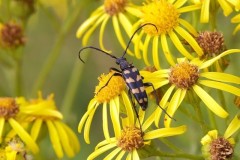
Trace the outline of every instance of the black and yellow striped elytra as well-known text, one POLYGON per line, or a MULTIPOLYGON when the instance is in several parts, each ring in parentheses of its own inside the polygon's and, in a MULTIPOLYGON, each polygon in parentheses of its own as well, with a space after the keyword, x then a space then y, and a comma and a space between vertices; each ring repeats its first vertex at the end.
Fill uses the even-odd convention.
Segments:
POLYGON ((82 48, 79 52, 79 59, 84 63, 80 56, 83 50, 90 48, 101 52, 115 59, 116 59, 116 64, 118 64, 120 68, 120 70, 112 67, 110 69, 115 71, 115 73, 111 76, 107 82, 98 92, 100 92, 102 88, 103 88, 108 85, 109 82, 113 76, 120 76, 124 79, 129 90, 128 89, 128 94, 133 105, 134 110, 137 118, 141 128, 141 124, 140 122, 138 113, 135 107, 135 104, 133 99, 132 98, 132 94, 139 105, 142 109, 142 110, 146 110, 148 105, 148 97, 146 92, 145 87, 151 86, 153 88, 156 98, 156 102, 159 107, 171 118, 164 109, 160 106, 159 105, 159 101, 154 86, 150 83, 143 83, 143 78, 140 74, 138 69, 126 60, 125 56, 126 52, 129 47, 131 41, 136 33, 143 27, 147 25, 153 25, 156 29, 157 31, 157 27, 153 24, 149 23, 146 23, 140 27, 135 31, 131 37, 125 50, 122 56, 118 58, 98 48, 91 46, 86 47, 82 48))

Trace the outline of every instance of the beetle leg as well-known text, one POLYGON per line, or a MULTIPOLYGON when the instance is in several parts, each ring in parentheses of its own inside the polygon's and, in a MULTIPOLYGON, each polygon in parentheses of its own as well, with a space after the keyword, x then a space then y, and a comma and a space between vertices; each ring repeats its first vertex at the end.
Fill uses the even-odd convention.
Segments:
POLYGON ((118 72, 116 72, 112 75, 111 76, 108 80, 105 85, 100 88, 96 94, 98 94, 103 88, 107 86, 113 76, 121 76, 122 77, 121 71, 120 73, 118 72))
POLYGON ((136 108, 134 100, 132 98, 132 94, 129 88, 128 93, 128 95, 131 102, 136 115, 136 117, 138 121, 140 128, 140 129, 142 133, 141 133, 143 137, 144 134, 142 130, 142 126, 140 120, 139 115, 136 108))
POLYGON ((110 70, 111 71, 112 70, 116 72, 121 74, 122 72, 119 70, 115 68, 111 67, 110 70))
POLYGON ((167 113, 165 109, 162 108, 159 104, 159 99, 157 95, 157 93, 152 83, 144 83, 145 88, 146 87, 150 87, 150 85, 153 89, 154 94, 156 99, 156 103, 168 117, 176 121, 176 120, 167 113))

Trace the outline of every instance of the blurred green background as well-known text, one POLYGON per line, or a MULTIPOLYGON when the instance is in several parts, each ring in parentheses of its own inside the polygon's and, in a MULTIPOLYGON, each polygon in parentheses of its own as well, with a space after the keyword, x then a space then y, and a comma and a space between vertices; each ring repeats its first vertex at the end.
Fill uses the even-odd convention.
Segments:
MULTIPOLYGON (((78 28, 101 3, 103 2, 99 0, 59 0, 49 1, 43 0, 35 3, 35 11, 30 17, 26 25, 26 32, 27 42, 24 50, 22 74, 23 96, 30 98, 35 98, 37 93, 31 93, 42 69, 46 64, 49 54, 55 49, 59 54, 52 68, 46 78, 42 88, 44 97, 54 92, 56 104, 64 116, 64 120, 75 132, 79 137, 81 148, 80 153, 72 160, 79 159, 84 160, 94 149, 97 143, 103 139, 101 120, 101 106, 96 113, 91 128, 90 138, 91 144, 86 144, 83 138, 83 134, 77 133, 77 128, 79 121, 86 110, 88 103, 94 96, 94 89, 98 82, 97 77, 103 73, 107 73, 110 67, 116 66, 113 60, 107 56, 103 56, 93 51, 89 54, 84 52, 83 58, 86 62, 84 65, 78 58, 78 50, 82 47, 81 40, 76 38, 76 32, 78 28), (81 11, 77 15, 70 28, 62 35, 66 22, 71 18, 67 17, 77 10, 81 11), (74 95, 67 96, 70 86, 76 91, 74 95), (78 83, 72 82, 79 78, 78 83), (56 44, 59 47, 56 50, 56 44)), ((178 141, 177 146, 189 153, 196 153, 200 154, 200 142, 201 134, 194 130, 199 127, 191 122, 180 113, 176 113, 176 119, 181 120, 176 123, 181 124, 181 121, 187 122, 189 129, 186 134, 173 138, 169 139, 173 142, 178 141), (191 142, 191 145, 185 143, 186 139, 191 142)), ((231 19, 225 17, 220 13, 218 19, 218 31, 223 32, 226 42, 227 48, 240 48, 240 32, 233 36, 232 33, 235 25, 228 23, 231 19)), ((13 68, 8 68, 1 66, 0 71, 0 78, 1 96, 13 96, 13 87, 12 76, 13 68)), ((110 24, 104 35, 104 42, 105 46, 118 56, 122 54, 123 50, 120 46, 112 29, 110 24)), ((49 139, 39 142, 42 150, 38 159, 56 159, 49 139)), ((240 76, 240 56, 236 54, 230 57, 230 65, 225 72, 240 76)), ((89 45, 99 47, 98 42, 98 29, 90 39, 89 45)), ((127 55, 127 59, 135 64, 139 68, 144 68, 143 62, 127 55)), ((227 96, 228 105, 233 105, 234 96, 227 96)), ((206 25, 198 25, 199 32, 210 27, 206 25)), ((185 106, 190 108, 186 103, 180 106, 185 106)), ((237 109, 234 109, 230 112, 235 113, 237 109)), ((167 147, 163 145, 162 150, 167 147)), ((203 112, 207 110, 203 107, 203 112)), ((148 158, 149 160, 156 158, 148 158)))

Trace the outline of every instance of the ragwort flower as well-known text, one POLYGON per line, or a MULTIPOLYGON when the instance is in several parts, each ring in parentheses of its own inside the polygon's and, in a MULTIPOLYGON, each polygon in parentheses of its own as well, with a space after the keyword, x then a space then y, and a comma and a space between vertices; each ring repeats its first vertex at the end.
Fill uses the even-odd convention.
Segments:
POLYGON ((201 8, 200 22, 204 23, 208 23, 209 21, 209 17, 211 10, 217 10, 216 6, 217 8, 220 4, 220 6, 223 10, 225 16, 227 16, 232 12, 235 7, 235 10, 240 10, 240 1, 238 0, 206 0, 193 0, 195 4, 201 4, 202 7, 201 8))
MULTIPOLYGON (((171 85, 166 92, 162 98, 160 102, 160 106, 167 109, 167 113, 172 117, 188 92, 194 91, 196 94, 209 109, 218 116, 224 118, 228 116, 228 113, 207 93, 200 85, 206 86, 208 87, 217 89, 231 93, 238 96, 240 95, 240 89, 227 83, 240 84, 240 78, 236 76, 230 74, 219 72, 209 72, 204 70, 211 65, 216 61, 222 57, 231 53, 240 52, 240 50, 236 49, 231 49, 233 50, 228 50, 217 56, 213 58, 206 61, 202 61, 198 59, 194 59, 189 62, 186 58, 178 59, 178 64, 169 69, 162 69, 152 73, 144 71, 140 72, 144 77, 144 81, 152 82, 156 89, 165 85, 170 84, 171 85), (174 93, 174 88, 176 90, 174 93), (204 78, 206 79, 199 79, 204 78)), ((164 122, 166 127, 170 127, 171 120, 172 119, 165 115, 165 120, 164 122)))
POLYGON ((25 113, 26 113, 25 116, 20 120, 25 124, 31 124, 31 132, 30 130, 31 136, 36 142, 38 138, 42 128, 44 124, 46 124, 48 129, 51 142, 54 150, 58 158, 62 158, 64 156, 64 152, 66 153, 68 157, 72 157, 79 151, 80 147, 78 139, 74 132, 65 124, 62 121, 63 117, 61 113, 58 111, 54 101, 54 95, 52 94, 50 95, 45 99, 44 100, 40 91, 37 99, 30 100, 28 101, 24 98, 23 97, 18 99, 18 103, 19 103, 21 107, 20 110, 25 113))
POLYGON ((117 37, 121 45, 124 49, 126 48, 126 44, 123 38, 122 32, 120 29, 120 25, 121 25, 128 36, 130 37, 132 33, 131 31, 132 25, 132 23, 129 17, 132 16, 136 17, 139 13, 139 9, 127 0, 104 0, 104 4, 96 9, 86 21, 79 27, 76 34, 77 38, 83 38, 82 42, 84 47, 87 44, 88 40, 91 35, 96 29, 99 25, 100 27, 99 42, 100 48, 106 51, 106 50, 103 44, 103 36, 106 25, 109 20, 112 20, 114 30, 117 37))
POLYGON ((18 117, 21 117, 23 113, 25 112, 20 110, 20 106, 17 101, 16 99, 8 97, 4 97, 0 98, 0 142, 4 141, 3 140, 3 136, 4 130, 6 133, 6 130, 9 126, 7 125, 10 125, 11 128, 21 139, 33 153, 37 153, 39 150, 38 146, 34 140, 24 128, 18 121, 18 117))
POLYGON ((151 25, 145 26, 136 39, 137 42, 141 42, 140 40, 146 35, 143 45, 140 43, 136 43, 134 47, 136 56, 137 58, 141 58, 140 51, 141 49, 143 53, 143 58, 147 66, 150 66, 150 63, 148 59, 148 50, 149 44, 152 44, 152 53, 154 66, 158 69, 160 68, 159 55, 158 49, 160 44, 162 45, 162 49, 165 56, 168 62, 172 65, 174 65, 174 58, 169 49, 167 40, 167 36, 169 36, 174 45, 179 51, 182 54, 189 59, 194 59, 193 55, 184 47, 179 37, 179 34, 182 39, 187 41, 188 43, 200 57, 203 53, 193 36, 197 36, 197 33, 193 26, 184 19, 180 18, 181 14, 187 12, 199 9, 202 6, 198 5, 187 6, 183 7, 183 5, 188 1, 176 0, 177 1, 160 0, 146 1, 148 2, 141 8, 141 13, 140 20, 133 26, 136 27, 140 25, 148 23, 154 24, 157 28, 157 29, 151 25))
POLYGON ((211 160, 225 160, 230 159, 233 157, 234 153, 234 147, 235 141, 233 137, 232 139, 232 135, 238 131, 240 127, 240 115, 236 115, 230 123, 227 128, 223 136, 219 136, 217 130, 212 130, 207 133, 201 140, 202 145, 202 152, 205 158, 211 160))
MULTIPOLYGON (((107 108, 109 108, 110 112, 111 119, 113 123, 114 130, 116 130, 116 126, 120 125, 119 118, 120 109, 122 110, 120 102, 123 101, 124 104, 129 103, 131 103, 125 90, 126 86, 124 81, 122 77, 118 76, 114 76, 112 75, 116 72, 112 71, 109 71, 111 72, 106 75, 102 75, 98 78, 99 82, 98 86, 96 86, 95 90, 95 94, 94 98, 90 101, 88 106, 87 111, 83 116, 79 122, 78 131, 81 132, 85 122, 84 133, 84 138, 86 142, 86 143, 90 143, 89 136, 90 128, 92 121, 94 115, 96 110, 99 106, 101 104, 103 105, 102 118, 103 130, 105 139, 109 139, 110 137, 108 127, 108 119, 107 108), (108 80, 109 82, 108 84, 107 85, 108 80), (109 80, 111 78, 110 82, 109 80)), ((133 108, 126 107, 122 109, 128 114, 132 109, 133 108)), ((124 106, 128 106, 130 105, 126 105, 124 106)))
POLYGON ((171 128, 164 128, 152 130, 148 131, 155 117, 153 114, 146 119, 147 120, 143 122, 144 116, 145 116, 145 112, 140 109, 139 114, 141 118, 142 126, 142 130, 140 129, 138 125, 138 121, 134 120, 133 110, 132 112, 127 115, 129 116, 123 119, 122 120, 122 126, 118 125, 115 127, 119 128, 115 130, 115 136, 105 140, 101 141, 96 147, 94 152, 89 155, 88 160, 92 160, 94 159, 105 152, 112 150, 103 160, 114 159, 121 160, 125 155, 127 160, 139 160, 138 149, 142 149, 145 145, 149 145, 151 141, 157 138, 174 136, 177 135, 183 134, 186 130, 186 126, 175 127, 171 128))
MULTIPOLYGON (((27 152, 28 151, 25 146, 23 142, 18 138, 14 137, 16 138, 14 138, 8 142, 7 143, 7 144, 4 150, 5 150, 5 155, 7 160, 20 160, 22 159, 27 160, 31 160, 33 159, 32 155, 27 152)), ((0 159, 2 160, 3 160, 5 159, 1 159, 1 156, 0 159)))

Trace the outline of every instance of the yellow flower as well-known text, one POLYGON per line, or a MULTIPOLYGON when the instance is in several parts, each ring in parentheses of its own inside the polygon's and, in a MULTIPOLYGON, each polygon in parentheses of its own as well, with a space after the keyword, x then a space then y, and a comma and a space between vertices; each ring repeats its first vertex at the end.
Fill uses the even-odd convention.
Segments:
POLYGON ((21 117, 24 112, 19 109, 20 107, 16 99, 8 97, 3 97, 5 98, 0 98, 0 143, 1 141, 2 143, 4 130, 6 131, 7 127, 8 129, 8 124, 9 124, 11 128, 21 139, 33 153, 37 153, 39 150, 38 146, 34 140, 18 121, 17 118, 19 116, 21 117))
MULTIPOLYGON (((88 160, 92 160, 94 159, 103 153, 112 150, 104 159, 105 160, 111 159, 115 159, 119 160, 126 156, 126 159, 131 160, 139 160, 138 149, 142 149, 145 145, 149 145, 151 141, 157 138, 174 136, 176 135, 183 134, 186 130, 186 126, 175 127, 171 128, 165 128, 157 129, 149 131, 149 129, 155 117, 153 114, 146 119, 147 120, 142 123, 142 132, 140 129, 138 125, 138 122, 134 120, 133 113, 132 111, 126 118, 122 119, 122 126, 118 125, 116 126, 117 128, 114 133, 115 133, 115 136, 105 140, 101 141, 96 147, 94 152, 89 155, 88 160)), ((140 117, 142 122, 146 113, 140 109, 139 114, 140 117)))
POLYGON ((240 1, 238 0, 212 0, 212 2, 209 0, 193 0, 195 4, 201 4, 201 12, 200 21, 201 23, 205 23, 209 22, 209 15, 211 11, 211 9, 216 10, 217 10, 216 5, 218 8, 219 4, 220 6, 223 10, 225 16, 227 16, 231 13, 232 13, 234 7, 236 11, 240 9, 240 1))
POLYGON ((23 98, 19 98, 18 103, 21 105, 20 110, 25 113, 26 113, 25 117, 20 120, 28 124, 31 124, 31 132, 30 130, 31 136, 36 142, 44 124, 45 123, 46 124, 48 129, 51 142, 55 152, 58 158, 62 158, 64 156, 64 152, 66 153, 68 157, 72 157, 79 151, 80 147, 78 139, 74 132, 65 124, 61 121, 63 117, 62 118, 62 114, 58 111, 54 101, 54 95, 52 94, 50 95, 45 99, 42 98, 41 92, 40 91, 38 97, 39 98, 28 101, 23 98))
POLYGON ((141 14, 140 19, 133 27, 137 27, 140 25, 148 23, 154 24, 157 28, 157 29, 151 25, 145 26, 136 39, 136 41, 140 43, 136 43, 134 47, 136 56, 137 58, 141 58, 140 51, 141 49, 146 66, 150 66, 150 63, 148 59, 148 50, 149 44, 152 44, 152 53, 154 66, 158 69, 160 68, 159 55, 158 49, 159 47, 159 42, 162 46, 162 50, 168 62, 172 65, 174 65, 174 58, 169 49, 167 41, 168 35, 175 46, 179 51, 182 54, 189 59, 194 59, 193 55, 187 51, 180 40, 179 36, 188 42, 188 43, 200 57, 203 53, 193 36, 197 36, 197 33, 193 26, 184 19, 180 18, 181 14, 187 12, 195 10, 200 9, 200 5, 183 6, 187 1, 178 0, 174 1, 160 0, 152 0, 145 4, 141 9, 141 14), (142 45, 140 40, 145 36, 143 35, 147 35, 142 45))
MULTIPOLYGON (((106 51, 106 50, 103 44, 103 37, 104 31, 106 27, 107 22, 111 19, 112 21, 114 30, 117 37, 121 45, 125 50, 126 46, 126 43, 124 42, 120 27, 121 24, 121 26, 129 37, 130 37, 132 33, 131 31, 132 25, 132 21, 131 23, 132 16, 136 17, 139 13, 139 9, 127 0, 105 0, 103 5, 97 8, 91 15, 78 29, 76 35, 80 39, 83 35, 83 39, 82 42, 84 47, 87 43, 89 38, 99 25, 100 26, 100 30, 99 39, 100 48, 106 51)), ((128 53, 134 54, 129 51, 128 53)))
MULTIPOLYGON (((178 59, 178 64, 169 69, 163 69, 152 73, 144 71, 141 72, 142 76, 144 76, 144 80, 148 82, 152 82, 156 89, 168 84, 171 85, 166 92, 162 98, 160 104, 163 108, 167 108, 167 113, 172 117, 188 92, 195 92, 196 94, 209 109, 218 116, 224 118, 228 116, 228 113, 199 85, 217 89, 231 93, 238 96, 240 95, 240 89, 231 85, 226 83, 240 84, 240 78, 236 76, 230 74, 219 72, 209 72, 205 70, 208 67, 223 56, 240 51, 239 49, 232 49, 224 52, 213 58, 206 61, 202 61, 198 59, 194 59, 189 62, 186 58, 178 59), (174 93, 174 88, 176 90, 174 93)), ((165 115, 165 120, 164 122, 166 127, 170 127, 171 120, 172 119, 165 115)))
POLYGON ((12 160, 27 159, 31 159, 33 158, 32 155, 28 154, 24 144, 23 143, 19 138, 14 138, 8 142, 6 148, 5 146, 6 159, 8 160, 12 160))
POLYGON ((81 132, 85 122, 84 133, 84 138, 86 142, 86 143, 90 143, 89 134, 92 121, 94 115, 96 110, 99 106, 101 104, 103 105, 102 118, 103 129, 104 137, 107 139, 111 138, 110 137, 108 127, 108 119, 107 108, 109 108, 110 112, 111 120, 113 124, 114 130, 116 130, 116 126, 120 124, 119 120, 119 116, 120 110, 125 113, 128 114, 132 109, 130 105, 125 105, 131 103, 125 90, 126 86, 124 81, 122 77, 116 76, 111 76, 115 73, 112 70, 110 73, 106 75, 102 75, 98 78, 99 82, 98 86, 96 86, 94 98, 90 101, 88 106, 87 111, 83 116, 79 122, 78 131, 81 132), (125 108, 120 108, 122 101, 124 104, 125 108), (110 78, 112 78, 111 79, 107 85, 108 86, 105 86, 107 82, 110 78))
POLYGON ((207 133, 201 140, 202 145, 202 152, 206 159, 212 160, 225 159, 231 159, 234 153, 234 147, 235 141, 233 137, 232 139, 232 135, 238 131, 240 127, 240 115, 236 115, 230 123, 223 136, 219 136, 217 130, 212 130, 207 133))
POLYGON ((232 18, 231 21, 233 23, 239 23, 235 28, 233 32, 233 34, 234 34, 238 33, 236 32, 240 30, 240 14, 238 14, 232 18))

